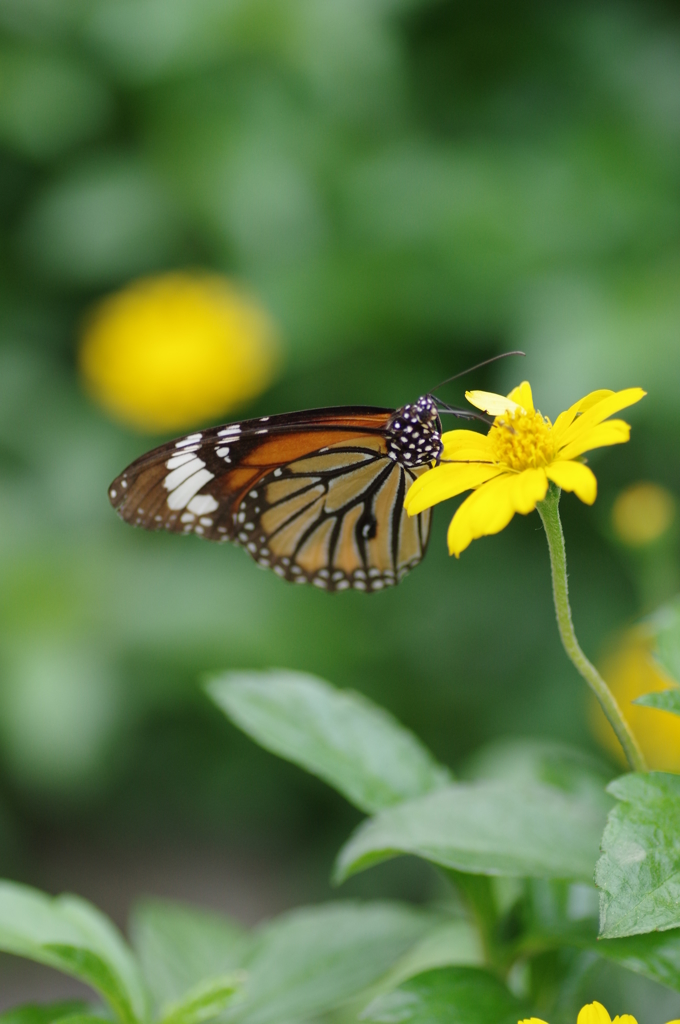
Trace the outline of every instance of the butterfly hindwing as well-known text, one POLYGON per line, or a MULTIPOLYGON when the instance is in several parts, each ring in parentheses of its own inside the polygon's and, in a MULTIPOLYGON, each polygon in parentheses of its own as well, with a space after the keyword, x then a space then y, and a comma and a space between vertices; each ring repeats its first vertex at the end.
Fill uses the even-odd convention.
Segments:
POLYGON ((270 472, 241 502, 237 513, 238 539, 258 563, 292 582, 310 583, 327 590, 353 589, 376 591, 395 584, 422 559, 428 539, 430 511, 410 520, 402 505, 409 484, 427 467, 407 469, 385 456, 376 439, 369 438, 350 447, 343 441, 270 472))

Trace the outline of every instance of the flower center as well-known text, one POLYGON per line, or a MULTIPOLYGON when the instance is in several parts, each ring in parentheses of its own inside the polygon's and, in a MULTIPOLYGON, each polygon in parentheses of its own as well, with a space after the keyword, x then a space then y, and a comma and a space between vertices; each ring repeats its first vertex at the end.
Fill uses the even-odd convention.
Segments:
POLYGON ((497 416, 488 434, 492 443, 495 460, 515 470, 522 470, 544 466, 551 462, 555 454, 550 422, 538 412, 528 413, 521 409, 512 410, 497 416))

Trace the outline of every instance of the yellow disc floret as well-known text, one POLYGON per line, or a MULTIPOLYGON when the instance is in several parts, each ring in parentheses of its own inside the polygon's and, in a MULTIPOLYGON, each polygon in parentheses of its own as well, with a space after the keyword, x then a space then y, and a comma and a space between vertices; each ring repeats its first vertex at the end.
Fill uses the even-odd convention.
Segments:
POLYGON ((93 311, 82 335, 79 366, 89 393, 116 418, 136 428, 153 432, 183 429, 217 417, 261 392, 271 381, 278 359, 278 345, 275 328, 263 308, 228 279, 215 274, 175 272, 139 280, 103 300, 93 311))
POLYGON ((520 407, 496 417, 488 435, 491 443, 494 460, 498 463, 511 469, 519 471, 546 466, 552 462, 554 457, 554 443, 551 433, 551 423, 538 412, 527 412, 520 407))

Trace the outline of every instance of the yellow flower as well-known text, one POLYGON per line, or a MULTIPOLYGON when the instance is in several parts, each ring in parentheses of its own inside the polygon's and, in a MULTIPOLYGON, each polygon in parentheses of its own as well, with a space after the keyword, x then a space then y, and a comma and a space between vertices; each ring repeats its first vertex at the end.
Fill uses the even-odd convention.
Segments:
POLYGON ((85 327, 80 347, 80 368, 88 391, 116 418, 134 427, 152 432, 182 429, 219 416, 262 391, 271 381, 277 361, 277 335, 265 311, 225 278, 215 275, 176 272, 139 280, 100 302, 85 327))
POLYGON ((528 515, 544 497, 550 480, 564 490, 575 492, 584 503, 592 504, 596 499, 597 483, 594 474, 580 459, 584 452, 600 447, 624 442, 629 439, 630 427, 624 421, 607 419, 614 413, 639 401, 646 393, 638 387, 616 392, 601 390, 593 392, 559 415, 554 424, 535 410, 529 382, 523 382, 506 397, 481 391, 466 392, 470 404, 496 417, 487 435, 468 430, 457 430, 443 434, 441 464, 418 477, 407 493, 405 505, 409 515, 414 515, 435 504, 470 490, 474 491, 460 506, 452 519, 448 533, 449 552, 458 556, 475 538, 500 532, 517 512, 528 515))
MULTIPOLYGON (((637 1024, 636 1020, 633 1016, 626 1014, 619 1016, 618 1015, 612 1020, 608 1012, 603 1005, 596 1001, 583 1007, 578 1015, 577 1024, 637 1024)), ((537 1018, 531 1018, 523 1021, 519 1021, 518 1024, 545 1024, 547 1023, 537 1018)), ((669 1022, 669 1024, 677 1024, 677 1022, 669 1022)))
MULTIPOLYGON (((669 689, 676 685, 673 679, 666 675, 653 657, 651 639, 642 628, 631 630, 621 639, 618 646, 602 663, 602 674, 618 703, 644 754, 650 769, 680 774, 680 717, 662 710, 637 705, 632 702, 644 694, 669 689)), ((598 704, 592 699, 590 711, 590 723, 597 740, 625 766, 625 757, 612 728, 598 704)))

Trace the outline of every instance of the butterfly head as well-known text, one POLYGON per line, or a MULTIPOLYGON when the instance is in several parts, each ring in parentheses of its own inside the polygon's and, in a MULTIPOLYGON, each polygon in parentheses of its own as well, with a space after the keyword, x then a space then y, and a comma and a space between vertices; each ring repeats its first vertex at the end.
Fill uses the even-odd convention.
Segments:
POLYGON ((387 426, 387 441, 389 457, 408 466, 417 466, 427 464, 439 458, 442 448, 440 418, 434 398, 430 394, 420 397, 417 402, 403 406, 392 415, 387 426))

